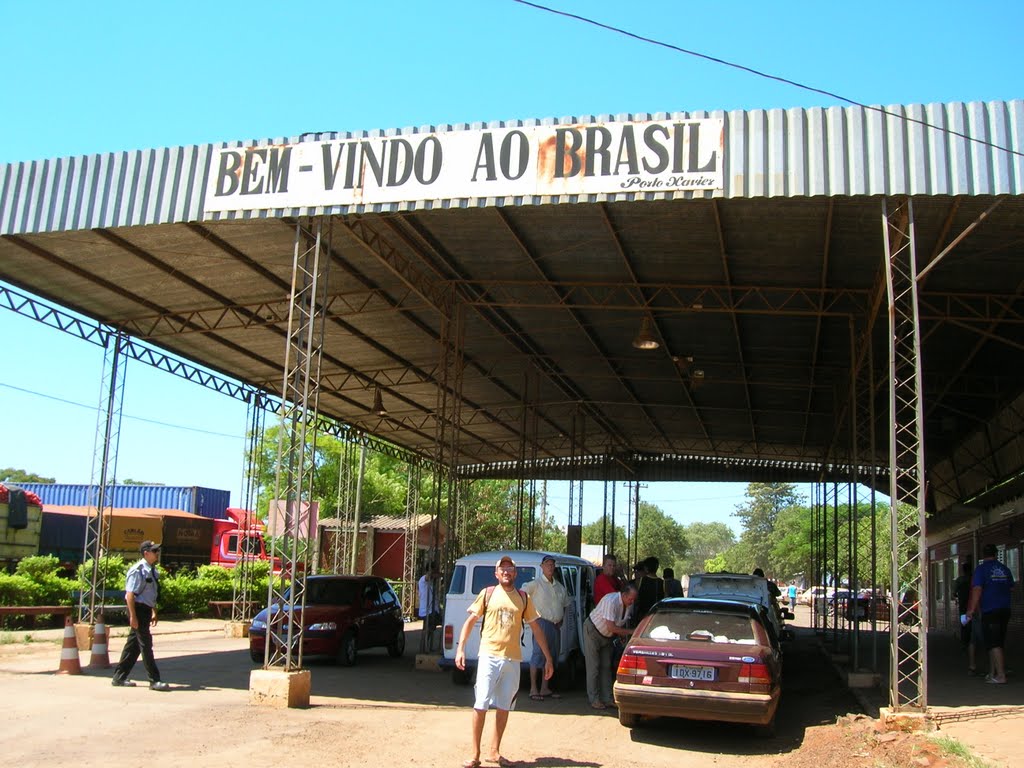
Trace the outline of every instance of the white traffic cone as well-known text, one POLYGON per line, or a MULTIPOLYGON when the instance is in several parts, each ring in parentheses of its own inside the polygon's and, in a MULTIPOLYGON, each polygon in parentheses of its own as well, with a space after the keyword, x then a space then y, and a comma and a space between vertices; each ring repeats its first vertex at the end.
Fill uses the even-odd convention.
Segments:
POLYGON ((78 648, 74 627, 69 615, 66 619, 65 629, 63 639, 60 663, 57 674, 82 674, 78 648))
POLYGON ((102 614, 99 614, 97 622, 94 628, 93 641, 91 652, 90 660, 87 666, 88 669, 109 669, 111 666, 108 650, 108 639, 107 632, 102 614))

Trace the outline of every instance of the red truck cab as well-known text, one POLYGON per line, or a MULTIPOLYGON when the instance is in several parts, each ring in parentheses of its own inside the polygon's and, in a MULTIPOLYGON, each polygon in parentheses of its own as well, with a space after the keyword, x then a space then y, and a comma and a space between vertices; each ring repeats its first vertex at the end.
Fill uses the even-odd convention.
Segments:
MULTIPOLYGON (((245 555, 254 560, 268 560, 263 525, 257 522, 254 513, 248 510, 230 507, 225 510, 229 518, 213 520, 213 532, 210 563, 232 568, 245 555)), ((275 570, 280 569, 280 562, 275 561, 275 570)))

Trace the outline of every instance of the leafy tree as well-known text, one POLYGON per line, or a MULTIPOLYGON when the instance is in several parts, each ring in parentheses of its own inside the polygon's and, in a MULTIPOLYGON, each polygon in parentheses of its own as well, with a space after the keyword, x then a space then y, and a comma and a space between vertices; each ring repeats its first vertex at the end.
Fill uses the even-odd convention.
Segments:
MULTIPOLYGON (((599 519, 584 525, 582 529, 582 540, 583 544, 600 545, 602 541, 602 535, 606 537, 609 554, 617 554, 611 549, 612 531, 609 521, 606 533, 604 520, 599 519)), ((614 533, 615 549, 625 551, 628 539, 625 528, 616 524, 614 533)))
POLYGON ((51 484, 55 483, 55 478, 44 477, 24 470, 9 467, 0 470, 0 482, 21 483, 46 483, 51 484))
MULTIPOLYGON (((464 552, 515 548, 517 482, 505 480, 479 480, 464 485, 461 502, 467 516, 465 540, 456 543, 457 551, 464 552)), ((376 515, 405 517, 408 489, 408 466, 404 461, 368 449, 363 476, 360 513, 362 521, 376 515)), ((330 436, 318 435, 313 456, 314 465, 310 487, 310 499, 320 502, 320 518, 335 517, 342 506, 345 489, 338 489, 343 460, 351 461, 346 470, 355 478, 359 471, 359 449, 347 455, 344 442, 330 436)), ((266 428, 263 442, 252 464, 257 467, 256 480, 260 489, 259 516, 265 520, 276 485, 275 473, 280 425, 266 428)), ((533 547, 565 552, 566 534, 550 520, 544 520, 538 511, 536 518, 533 547)), ((448 505, 447 486, 442 487, 440 499, 430 472, 423 472, 419 489, 420 509, 431 515, 441 510, 442 517, 448 505)), ((449 531, 449 536, 459 536, 459 531, 449 531)), ((524 538, 529 534, 524 527, 524 538)))
POLYGON ((119 482, 122 485, 154 486, 165 486, 165 483, 158 483, 145 481, 141 481, 132 479, 125 479, 119 482))
POLYGON ((760 566, 768 572, 771 567, 770 561, 773 548, 776 523, 781 511, 800 502, 793 485, 788 483, 749 483, 745 494, 748 501, 736 508, 735 514, 742 522, 744 528, 740 541, 746 546, 742 557, 733 557, 729 567, 742 562, 744 571, 760 566))
POLYGON ((777 577, 788 581, 802 574, 809 579, 814 570, 812 551, 812 510, 803 506, 794 506, 782 510, 778 515, 772 539, 773 543, 768 563, 772 574, 777 577))
POLYGON ((658 558, 661 568, 670 567, 676 569, 688 552, 688 545, 683 526, 668 515, 656 505, 640 501, 638 529, 635 533, 636 537, 638 560, 653 556, 658 558))
POLYGON ((708 573, 723 572, 728 570, 725 556, 723 553, 719 553, 704 561, 703 566, 703 571, 708 573))
POLYGON ((722 554, 732 547, 736 542, 735 534, 727 524, 719 522, 696 522, 683 527, 683 533, 689 546, 687 555, 683 558, 679 573, 699 572, 705 569, 705 564, 710 560, 722 554))

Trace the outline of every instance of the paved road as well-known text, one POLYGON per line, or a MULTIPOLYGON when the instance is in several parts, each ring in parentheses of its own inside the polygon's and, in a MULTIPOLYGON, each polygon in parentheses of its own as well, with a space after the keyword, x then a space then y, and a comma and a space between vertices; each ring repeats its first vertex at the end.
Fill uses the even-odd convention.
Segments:
MULTIPOLYGON (((60 653, 56 640, 0 647, 0 684, 6 704, 2 764, 23 766, 96 765, 124 762, 150 766, 179 766, 186 757, 229 766, 272 760, 285 764, 454 766, 465 758, 471 689, 454 686, 447 675, 415 671, 411 649, 403 660, 392 660, 382 651, 366 652, 353 669, 318 664, 312 667, 312 707, 307 710, 280 711, 248 706, 248 677, 252 668, 244 640, 223 638, 220 621, 186 626, 162 622, 156 639, 157 653, 163 676, 174 688, 164 695, 144 688, 116 689, 109 686, 109 672, 70 677, 53 675, 60 653), (125 734, 136 731, 152 735, 131 745, 125 734)), ((854 700, 837 682, 823 656, 802 640, 790 650, 776 738, 760 740, 746 727, 661 720, 631 732, 621 727, 613 715, 592 714, 582 691, 566 692, 564 700, 536 703, 523 696, 505 737, 508 754, 529 766, 677 766, 713 756, 716 766, 744 768, 772 765, 768 757, 799 749, 805 730, 857 708, 854 700)), ((115 658, 123 642, 116 632, 111 644, 115 658)), ((418 634, 411 631, 407 648, 417 648, 418 634)), ((134 678, 145 678, 140 664, 134 678)))

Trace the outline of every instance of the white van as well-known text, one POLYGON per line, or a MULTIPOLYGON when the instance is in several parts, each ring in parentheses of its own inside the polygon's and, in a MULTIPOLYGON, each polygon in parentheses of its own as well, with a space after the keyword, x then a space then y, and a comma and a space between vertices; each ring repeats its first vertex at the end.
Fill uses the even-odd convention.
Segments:
MULTIPOLYGON (((457 669, 454 664, 459 635, 468 615, 468 609, 481 591, 496 584, 495 565, 502 556, 509 555, 516 563, 516 587, 522 589, 525 584, 540 577, 542 558, 549 554, 556 559, 555 579, 564 585, 571 599, 561 627, 560 653, 556 665, 557 672, 563 676, 563 687, 571 687, 583 665, 583 621, 592 609, 595 566, 587 560, 569 555, 539 551, 492 551, 467 555, 457 560, 452 572, 446 597, 442 630, 443 657, 440 662, 441 667, 452 669, 453 682, 467 685, 477 664, 480 635, 478 621, 470 636, 466 650, 466 671, 457 669)), ((527 670, 533 647, 533 637, 528 624, 522 639, 522 668, 527 670)))

